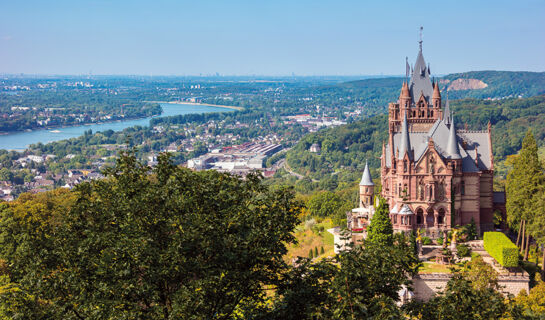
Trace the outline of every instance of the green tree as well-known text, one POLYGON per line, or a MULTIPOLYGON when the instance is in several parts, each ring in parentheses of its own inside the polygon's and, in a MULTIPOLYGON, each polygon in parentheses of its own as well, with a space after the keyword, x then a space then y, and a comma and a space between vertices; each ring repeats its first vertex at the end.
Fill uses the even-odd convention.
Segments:
POLYGON ((532 226, 534 214, 540 210, 539 205, 539 196, 545 182, 545 177, 538 156, 536 140, 529 129, 522 143, 522 148, 514 161, 513 169, 509 173, 507 177, 507 204, 506 202, 508 224, 513 228, 520 224, 519 233, 522 232, 522 249, 524 253, 524 259, 526 260, 528 255, 529 241, 530 234, 528 230, 532 226))
POLYGON ((334 215, 341 206, 342 202, 340 197, 334 193, 329 191, 322 191, 314 194, 312 196, 308 201, 307 206, 312 216, 323 217, 330 217, 334 215))
POLYGON ((318 249, 316 246, 314 249, 314 257, 318 257, 318 249))
POLYGON ((313 264, 307 259, 302 259, 293 267, 281 274, 281 280, 273 298, 270 308, 259 311, 260 315, 257 319, 392 319, 399 319, 403 318, 401 310, 396 303, 399 298, 398 292, 405 286, 410 287, 410 277, 416 273, 419 265, 419 261, 410 249, 407 238, 402 235, 396 235, 393 245, 387 247, 371 246, 367 247, 359 246, 343 252, 334 259, 324 259, 313 264))
POLYGON ((245 304, 258 305, 266 299, 264 288, 277 283, 279 274, 287 267, 283 259, 287 244, 295 241, 292 232, 299 222, 297 216, 301 207, 290 190, 282 188, 270 192, 256 175, 249 175, 244 179, 214 171, 193 172, 173 165, 164 154, 150 176, 150 168, 139 163, 133 155, 123 155, 115 166, 106 171, 106 179, 81 184, 72 192, 61 190, 36 196, 24 195, 14 202, 0 206, 0 258, 7 261, 11 282, 19 289, 20 295, 0 295, 0 302, 11 307, 5 316, 12 318, 43 318, 42 313, 57 319, 115 318, 148 319, 227 319, 244 309, 245 304), (16 304, 12 302, 26 297, 35 304, 16 304), (37 310, 18 305, 37 306, 37 310))
POLYGON ((459 273, 455 273, 448 283, 444 292, 436 296, 427 302, 414 301, 404 307, 408 314, 418 319, 431 320, 483 319, 500 319, 508 309, 505 299, 501 293, 491 288, 487 288, 480 290, 476 289, 471 281, 465 278, 459 273))
POLYGON ((367 234, 366 244, 379 245, 384 246, 388 246, 392 244, 393 240, 393 227, 389 215, 389 209, 385 199, 381 198, 373 216, 372 216, 368 230, 368 236, 367 234))

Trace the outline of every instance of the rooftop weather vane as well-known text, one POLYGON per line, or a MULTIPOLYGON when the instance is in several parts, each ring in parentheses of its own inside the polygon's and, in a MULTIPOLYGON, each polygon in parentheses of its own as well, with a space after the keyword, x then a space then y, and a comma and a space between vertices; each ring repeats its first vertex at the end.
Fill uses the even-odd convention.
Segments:
POLYGON ((423 27, 421 25, 419 32, 419 40, 420 38, 419 42, 420 50, 422 50, 423 34, 422 35, 423 31, 423 27))

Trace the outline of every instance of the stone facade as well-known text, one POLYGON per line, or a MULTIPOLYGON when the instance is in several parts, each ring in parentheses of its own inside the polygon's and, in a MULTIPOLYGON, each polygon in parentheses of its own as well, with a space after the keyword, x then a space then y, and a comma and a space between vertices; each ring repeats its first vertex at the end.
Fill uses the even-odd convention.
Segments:
POLYGON ((381 167, 382 196, 388 200, 393 226, 396 231, 410 231, 423 228, 425 234, 432 237, 439 237, 443 230, 447 230, 457 225, 465 225, 474 220, 479 232, 494 230, 493 217, 495 207, 502 205, 495 203, 493 195, 493 181, 494 165, 491 142, 491 126, 484 131, 457 130, 447 101, 443 107, 439 84, 430 80, 430 68, 425 63, 420 44, 420 50, 409 81, 403 83, 398 101, 389 104, 389 140, 382 148, 381 167))

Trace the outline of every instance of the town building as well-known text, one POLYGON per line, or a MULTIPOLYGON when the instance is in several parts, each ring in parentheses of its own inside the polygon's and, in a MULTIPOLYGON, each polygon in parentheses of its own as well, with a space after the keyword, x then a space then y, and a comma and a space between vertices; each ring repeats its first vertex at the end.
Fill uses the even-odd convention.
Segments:
MULTIPOLYGON (((411 68, 407 65, 406 79, 403 83, 398 101, 389 104, 389 139, 382 147, 381 166, 381 194, 389 204, 391 219, 395 230, 405 232, 421 229, 430 237, 439 237, 443 231, 459 225, 464 225, 474 221, 480 233, 495 229, 493 217, 496 209, 504 214, 505 197, 493 192, 494 163, 491 140, 491 125, 484 131, 461 130, 456 128, 454 116, 450 110, 448 100, 444 105, 438 82, 430 80, 430 67, 425 62, 422 52, 422 40, 415 65, 411 68)), ((364 193, 359 196, 363 201, 367 201, 368 195, 364 193)))

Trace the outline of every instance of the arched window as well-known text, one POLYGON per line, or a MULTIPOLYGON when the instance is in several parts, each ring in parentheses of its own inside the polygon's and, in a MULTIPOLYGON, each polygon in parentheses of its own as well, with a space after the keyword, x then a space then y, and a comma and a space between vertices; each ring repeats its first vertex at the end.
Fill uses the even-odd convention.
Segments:
POLYGON ((445 214, 445 210, 442 208, 440 208, 438 212, 438 221, 437 219, 438 224, 443 224, 444 222, 445 214))
POLYGON ((416 221, 417 225, 419 225, 423 224, 423 211, 420 207, 417 211, 416 221))

